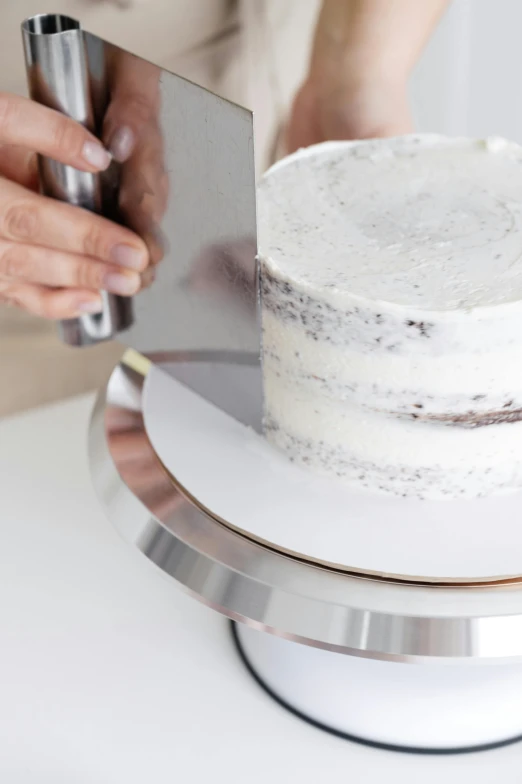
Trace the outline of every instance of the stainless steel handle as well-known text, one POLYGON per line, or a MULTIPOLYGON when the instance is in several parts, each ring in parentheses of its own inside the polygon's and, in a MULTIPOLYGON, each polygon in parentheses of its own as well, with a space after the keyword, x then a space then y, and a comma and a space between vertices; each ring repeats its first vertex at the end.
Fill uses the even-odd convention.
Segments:
MULTIPOLYGON (((30 97, 37 102, 64 113, 94 133, 99 133, 104 109, 104 96, 107 92, 105 75, 103 42, 93 38, 90 46, 96 46, 96 51, 88 52, 88 44, 78 21, 59 14, 45 14, 32 17, 23 22, 22 31, 30 97)), ((114 207, 105 199, 103 175, 82 172, 40 155, 39 169, 42 192, 46 195, 110 217, 114 207)), ((127 299, 102 292, 103 307, 99 314, 87 315, 61 322, 61 337, 67 344, 75 346, 89 345, 110 339, 132 324, 132 303, 127 299)))

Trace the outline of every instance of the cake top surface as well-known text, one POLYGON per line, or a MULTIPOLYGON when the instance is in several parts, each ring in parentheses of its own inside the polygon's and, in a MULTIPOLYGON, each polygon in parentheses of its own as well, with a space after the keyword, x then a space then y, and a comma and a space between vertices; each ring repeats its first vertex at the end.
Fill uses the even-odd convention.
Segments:
POLYGON ((324 293, 344 292, 359 298, 436 311, 468 310, 522 300, 522 147, 502 139, 475 140, 426 135, 416 135, 364 142, 329 142, 302 150, 275 165, 264 177, 259 188, 259 253, 272 272, 307 289, 324 293))

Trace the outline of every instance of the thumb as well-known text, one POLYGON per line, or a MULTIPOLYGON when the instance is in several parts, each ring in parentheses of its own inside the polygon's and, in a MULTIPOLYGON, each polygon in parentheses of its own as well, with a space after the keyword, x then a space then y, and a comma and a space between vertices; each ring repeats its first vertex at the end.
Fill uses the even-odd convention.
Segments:
POLYGON ((102 137, 113 157, 119 162, 124 162, 130 158, 148 127, 157 123, 160 102, 159 81, 159 68, 133 55, 119 51, 114 67, 111 94, 111 102, 105 117, 102 137))

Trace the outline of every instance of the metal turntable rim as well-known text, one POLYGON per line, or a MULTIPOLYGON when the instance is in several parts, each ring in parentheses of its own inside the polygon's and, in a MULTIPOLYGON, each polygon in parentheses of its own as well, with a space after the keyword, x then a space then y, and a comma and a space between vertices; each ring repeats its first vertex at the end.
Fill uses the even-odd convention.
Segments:
POLYGON ((470 581, 463 578, 456 578, 449 580, 411 576, 360 569, 315 559, 299 553, 284 548, 276 544, 256 536, 245 530, 235 526, 215 514, 190 493, 169 470, 156 454, 158 462, 179 492, 192 504, 204 514, 216 523, 244 539, 265 549, 304 564, 337 574, 386 583, 406 585, 416 585, 429 587, 478 588, 514 585, 522 585, 522 574, 512 576, 470 581))
POLYGON ((110 521, 126 541, 195 598, 227 617, 294 641, 349 655, 420 664, 435 660, 446 664, 522 660, 522 592, 517 584, 486 585, 479 587, 408 584, 338 573, 298 561, 253 543, 209 518, 180 496, 151 448, 143 427, 138 432, 158 475, 180 504, 169 516, 154 509, 144 493, 123 475, 121 462, 115 454, 110 422, 114 413, 139 420, 141 387, 148 361, 138 355, 115 368, 107 385, 98 395, 89 430, 89 460, 94 487, 110 521))

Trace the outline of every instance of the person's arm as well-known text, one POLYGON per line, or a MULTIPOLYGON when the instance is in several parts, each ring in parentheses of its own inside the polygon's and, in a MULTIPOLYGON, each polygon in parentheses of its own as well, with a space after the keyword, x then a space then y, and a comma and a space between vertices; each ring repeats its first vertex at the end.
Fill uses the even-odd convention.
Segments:
POLYGON ((370 0, 324 0, 316 28, 311 65, 312 71, 332 68, 334 64, 364 81, 366 77, 386 79, 390 74, 395 78, 406 79, 419 56, 447 4, 447 0, 370 0))
POLYGON ((309 71, 306 81, 296 97, 287 132, 288 151, 329 139, 362 138, 400 134, 411 131, 411 120, 407 99, 407 82, 411 71, 449 0, 323 0, 315 32, 309 71))

